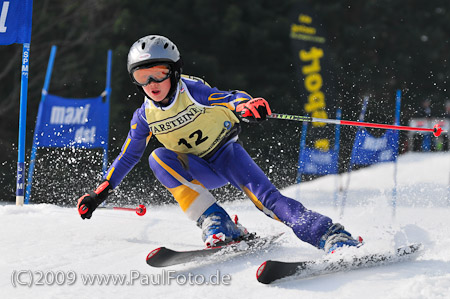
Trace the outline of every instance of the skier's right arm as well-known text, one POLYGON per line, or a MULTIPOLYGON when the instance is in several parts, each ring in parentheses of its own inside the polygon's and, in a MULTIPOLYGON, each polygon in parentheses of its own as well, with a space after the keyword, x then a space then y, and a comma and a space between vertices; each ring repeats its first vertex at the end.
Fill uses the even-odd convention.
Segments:
POLYGON ((90 219, 94 210, 105 200, 112 191, 122 180, 131 169, 135 166, 142 156, 151 134, 146 120, 144 106, 136 110, 131 121, 129 133, 120 153, 110 167, 107 172, 104 178, 104 182, 94 191, 79 198, 77 206, 78 211, 82 219, 90 219))
POLYGON ((104 179, 109 181, 113 189, 117 186, 134 166, 138 163, 144 152, 151 135, 148 124, 145 117, 145 111, 144 107, 142 107, 136 110, 130 123, 130 129, 127 138, 122 147, 121 151, 106 173, 104 179))

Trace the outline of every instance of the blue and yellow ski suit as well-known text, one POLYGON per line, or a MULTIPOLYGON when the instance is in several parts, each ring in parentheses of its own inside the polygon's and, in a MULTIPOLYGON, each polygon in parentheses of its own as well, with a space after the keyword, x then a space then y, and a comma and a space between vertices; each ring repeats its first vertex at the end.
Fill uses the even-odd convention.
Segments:
POLYGON ((140 108, 136 110, 131 121, 129 133, 120 153, 110 167, 105 177, 114 189, 140 159, 152 134, 165 146, 153 151, 149 158, 149 164, 158 180, 170 191, 188 217, 196 221, 216 200, 208 190, 218 188, 229 183, 242 190, 258 208, 270 217, 288 225, 301 240, 318 247, 320 239, 332 224, 331 218, 305 208, 300 202, 282 195, 237 141, 239 130, 239 121, 234 112, 236 106, 240 101, 252 99, 247 93, 239 91, 226 92, 211 87, 201 79, 184 76, 180 79, 175 95, 168 106, 162 107, 146 97, 140 108))

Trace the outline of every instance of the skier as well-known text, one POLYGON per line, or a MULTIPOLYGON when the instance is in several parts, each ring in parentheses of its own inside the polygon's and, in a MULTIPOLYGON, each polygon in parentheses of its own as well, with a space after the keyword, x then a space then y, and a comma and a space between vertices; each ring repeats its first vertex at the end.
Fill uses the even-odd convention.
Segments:
POLYGON ((230 182, 245 193, 256 206, 268 216, 289 226, 301 240, 329 253, 342 246, 357 246, 361 243, 356 240, 339 223, 333 223, 330 218, 305 208, 300 202, 282 195, 256 164, 237 140, 240 129, 240 120, 247 122, 262 122, 271 112, 268 102, 262 98, 253 98, 244 91, 222 91, 211 87, 201 79, 190 76, 182 75, 182 60, 176 45, 166 37, 155 35, 149 35, 140 39, 131 46, 128 56, 127 69, 132 81, 145 96, 143 105, 135 111, 130 124, 130 131, 120 153, 110 167, 104 178, 104 182, 94 191, 78 199, 77 209, 82 219, 90 219, 94 211, 107 197, 141 158, 150 137, 154 135, 164 146, 153 151, 149 158, 149 164, 158 180, 169 190, 187 216, 202 229, 202 238, 208 248, 246 237, 248 231, 237 222, 237 216, 233 221, 208 190, 218 188, 230 182))

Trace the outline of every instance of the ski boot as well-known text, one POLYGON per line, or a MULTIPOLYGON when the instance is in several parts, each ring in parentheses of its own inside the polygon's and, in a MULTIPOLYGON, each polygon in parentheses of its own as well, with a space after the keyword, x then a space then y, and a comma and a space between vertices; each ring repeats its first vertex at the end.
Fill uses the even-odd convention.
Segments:
POLYGON ((221 246, 231 242, 241 240, 249 234, 246 228, 239 224, 237 216, 233 216, 234 222, 224 209, 215 203, 203 213, 203 215, 198 219, 197 224, 202 230, 202 239, 208 248, 213 247, 221 246))
POLYGON ((338 249, 347 246, 351 246, 360 247, 363 243, 363 239, 360 237, 358 237, 358 240, 354 239, 349 232, 347 232, 341 224, 337 223, 331 225, 331 226, 328 230, 322 237, 319 244, 319 248, 324 250, 327 253, 334 253, 338 249))

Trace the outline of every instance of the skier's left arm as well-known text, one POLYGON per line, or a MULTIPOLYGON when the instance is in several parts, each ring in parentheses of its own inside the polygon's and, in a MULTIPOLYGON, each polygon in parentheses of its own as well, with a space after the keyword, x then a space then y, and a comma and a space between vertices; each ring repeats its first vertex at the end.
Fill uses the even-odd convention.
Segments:
POLYGON ((211 88, 204 82, 189 80, 191 81, 185 80, 186 83, 190 92, 199 103, 209 106, 221 106, 226 107, 235 112, 244 122, 256 122, 265 120, 267 115, 271 115, 271 110, 267 101, 261 97, 257 98, 253 98, 247 92, 235 90, 231 91, 221 91, 216 88, 211 88))
POLYGON ((136 110, 130 123, 130 129, 127 137, 122 147, 121 151, 109 168, 104 177, 104 179, 110 182, 112 189, 116 188, 124 178, 134 167, 138 163, 142 156, 149 140, 152 135, 149 129, 146 119, 144 105, 142 107, 136 110))

